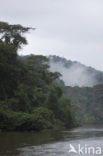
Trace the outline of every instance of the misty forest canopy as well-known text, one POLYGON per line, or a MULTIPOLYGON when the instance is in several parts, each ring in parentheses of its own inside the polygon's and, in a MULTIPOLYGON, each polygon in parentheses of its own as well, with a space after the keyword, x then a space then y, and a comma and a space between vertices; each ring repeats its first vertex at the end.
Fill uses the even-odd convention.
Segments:
MULTIPOLYGON (((68 61, 64 58, 59 57, 54 55, 55 56, 50 55, 49 58, 50 71, 60 71, 63 75, 58 80, 57 78, 57 83, 63 87, 64 95, 68 96, 71 100, 73 105, 73 108, 75 113, 75 117, 79 124, 90 124, 99 123, 103 123, 103 102, 103 73, 94 69, 90 67, 87 67, 83 65, 78 62, 68 61), (72 65, 74 69, 74 65, 75 66, 79 68, 83 68, 83 69, 85 72, 85 74, 87 70, 88 79, 91 79, 91 77, 93 82, 91 85, 91 81, 89 81, 90 83, 90 86, 94 84, 95 85, 91 87, 84 86, 87 85, 88 84, 88 80, 86 83, 85 81, 85 85, 81 87, 80 88, 79 84, 73 87, 74 86, 65 86, 65 82, 63 82, 62 78, 68 75, 67 79, 69 83, 70 78, 68 77, 71 77, 73 81, 72 82, 73 85, 74 81, 75 80, 76 80, 77 76, 73 77, 71 69, 72 65), (90 75, 93 74, 93 77, 90 75), (70 67, 70 71, 69 69, 70 67), (99 85, 96 85, 97 84, 99 85)), ((25 56, 20 59, 25 59, 29 56, 25 56)), ((80 82, 81 82, 81 80, 78 79, 77 81, 80 82)), ((80 72, 80 76, 82 76, 81 74, 80 72)), ((83 79, 83 77, 81 78, 83 79)))
POLYGON ((11 25, 4 22, 0 22, 0 129, 4 131, 9 130, 17 130, 21 131, 26 130, 40 130, 54 128, 73 127, 77 125, 76 120, 74 116, 74 107, 71 102, 71 101, 68 97, 64 95, 63 91, 63 87, 59 86, 57 82, 61 74, 57 72, 50 72, 49 67, 49 60, 47 57, 40 55, 41 56, 31 55, 23 59, 17 54, 18 50, 24 45, 28 43, 24 35, 33 28, 25 27, 18 25, 11 25))
POLYGON ((94 85, 103 84, 103 72, 97 70, 91 67, 88 67, 76 61, 67 60, 67 59, 60 57, 53 55, 55 56, 50 55, 52 56, 49 56, 50 62, 50 67, 51 71, 55 72, 56 71, 60 72, 62 74, 62 78, 67 86, 76 86, 85 87, 83 86, 88 87, 86 86, 90 87, 93 87, 94 85))
MULTIPOLYGON (((50 55, 52 56, 49 56, 50 62, 50 70, 53 71, 57 71, 61 73, 62 74, 62 78, 67 86, 64 87, 64 94, 70 98, 74 107, 76 108, 75 115, 76 118, 80 124, 88 124, 99 123, 103 123, 103 72, 93 69, 95 68, 88 67, 79 63, 79 62, 68 60, 65 59, 54 55, 55 56, 50 55)), ((64 82, 60 81, 62 85, 64 84, 62 83, 64 82)))
MULTIPOLYGON (((22 48, 23 45, 28 44, 24 34, 33 29, 29 27, 24 27, 20 25, 11 25, 4 22, 0 22, 0 129, 4 131, 9 130, 16 130, 20 131, 29 130, 38 130, 60 128, 68 128, 76 126, 79 124, 94 123, 103 123, 103 77, 103 73, 91 68, 88 68, 76 62, 68 61, 62 58, 55 56, 46 57, 41 55, 18 56, 18 50, 22 48), (84 83, 85 81, 85 87, 74 86, 74 82, 80 82, 79 80, 84 83), (88 78, 83 79, 83 77, 79 77, 83 75, 87 74, 88 78), (90 85, 92 81, 90 81, 93 77, 96 80, 90 85), (79 73, 83 73, 79 76, 74 75, 79 73), (83 69, 80 72, 79 67, 83 69), (69 84, 75 87, 70 87, 68 84, 69 84), (77 66, 79 68, 73 68, 77 66), (64 86, 66 82, 67 86, 64 86), (97 86, 93 86, 97 84, 97 86), (64 84, 63 79, 65 82, 64 84)), ((79 85, 78 83, 75 84, 79 85)))

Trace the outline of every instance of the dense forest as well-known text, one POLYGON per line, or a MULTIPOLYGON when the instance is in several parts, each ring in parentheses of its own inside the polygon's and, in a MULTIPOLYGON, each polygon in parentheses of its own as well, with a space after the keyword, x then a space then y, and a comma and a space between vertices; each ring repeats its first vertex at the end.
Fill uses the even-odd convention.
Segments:
POLYGON ((62 73, 61 81, 59 81, 64 88, 64 94, 70 98, 72 102, 76 109, 75 114, 75 116, 78 121, 78 123, 83 125, 86 124, 90 124, 103 123, 103 72, 101 71, 99 71, 91 67, 88 67, 78 62, 69 60, 66 59, 58 56, 52 55, 50 56, 49 56, 51 68, 51 71, 57 71, 62 73), (67 85, 66 87, 62 80, 64 80, 69 86, 67 85))
POLYGON ((103 85, 97 85, 93 87, 80 87, 76 86, 74 87, 66 86, 65 89, 65 94, 69 97, 71 98, 73 105, 77 108, 76 111, 75 116, 79 123, 83 125, 86 124, 103 124, 103 85))
POLYGON ((64 127, 68 128, 76 126, 77 124, 75 117, 74 107, 69 98, 64 93, 64 88, 58 83, 60 78, 61 74, 57 72, 51 72, 49 69, 49 60, 46 56, 41 56, 31 55, 23 59, 18 55, 18 50, 23 48, 22 46, 27 44, 27 41, 24 35, 29 31, 34 29, 29 27, 24 27, 20 25, 11 25, 5 22, 0 22, 0 129, 3 131, 15 131, 34 130, 53 129, 64 128, 64 127))
POLYGON ((77 62, 67 61, 66 59, 56 56, 52 56, 46 57, 41 55, 19 56, 18 52, 20 48, 22 50, 23 45, 27 45, 27 41, 24 35, 29 31, 35 29, 28 27, 24 27, 20 25, 11 25, 5 22, 0 22, 0 130, 5 131, 23 131, 27 130, 29 131, 33 130, 37 131, 47 129, 54 129, 71 128, 80 125, 98 123, 103 123, 103 72, 98 71, 90 67, 87 67, 77 62))
MULTIPOLYGON (((92 124, 102 124, 103 122, 103 102, 103 72, 95 70, 95 69, 83 65, 78 62, 74 62, 70 60, 67 61, 65 58, 62 58, 54 55, 50 55, 49 58, 50 71, 52 67, 50 66, 53 66, 54 71, 62 71, 61 68, 58 70, 58 66, 61 62, 62 67, 63 66, 65 72, 65 68, 69 69, 70 68, 73 66, 75 66, 81 68, 81 65, 87 72, 88 78, 91 77, 91 73, 94 77, 92 77, 92 78, 95 83, 94 82, 94 86, 90 87, 86 87, 84 86, 80 87, 78 83, 78 86, 66 86, 64 81, 63 80, 63 76, 56 80, 59 85, 62 86, 64 95, 68 96, 72 103, 75 115, 76 121, 78 121, 79 125, 92 124), (94 80, 95 78, 95 82, 94 80), (58 65, 57 64, 58 62, 58 65), (102 81, 99 81, 100 80, 102 81), (100 83, 102 84, 99 84, 100 83)), ((28 59, 26 58, 30 56, 24 56, 19 58, 21 59, 22 60, 28 59)), ((71 74, 68 69, 68 73, 65 73, 69 76, 71 76, 71 74)), ((80 75, 81 77, 81 72, 80 75)), ((75 79, 77 78, 76 76, 75 79)), ((67 78, 68 80, 68 77, 67 78)))

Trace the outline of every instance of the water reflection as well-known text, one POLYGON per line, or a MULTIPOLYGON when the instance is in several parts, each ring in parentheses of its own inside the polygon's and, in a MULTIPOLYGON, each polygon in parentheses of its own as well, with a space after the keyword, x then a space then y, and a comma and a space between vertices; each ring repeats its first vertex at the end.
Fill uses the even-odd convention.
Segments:
POLYGON ((8 133, 1 133, 0 136, 0 156, 70 156, 68 155, 74 156, 73 152, 72 154, 68 153, 69 149, 69 144, 71 144, 76 147, 77 147, 78 144, 81 144, 83 147, 86 143, 87 146, 93 145, 91 146, 99 146, 103 147, 103 127, 97 127, 99 126, 95 127, 89 127, 77 128, 72 130, 60 131, 46 131, 41 133, 39 132, 37 133, 33 132, 15 133, 10 132, 8 133))

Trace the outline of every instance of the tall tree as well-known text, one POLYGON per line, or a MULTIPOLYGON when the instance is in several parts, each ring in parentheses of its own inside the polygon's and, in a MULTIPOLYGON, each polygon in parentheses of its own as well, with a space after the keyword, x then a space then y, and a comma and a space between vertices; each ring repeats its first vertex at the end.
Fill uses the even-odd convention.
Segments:
POLYGON ((21 46, 24 44, 27 44, 27 40, 26 39, 23 35, 31 29, 34 29, 30 27, 24 27, 18 24, 17 25, 13 25, 9 24, 6 22, 0 22, 0 40, 1 40, 7 44, 11 44, 15 46, 14 47, 17 49, 22 47, 21 46))

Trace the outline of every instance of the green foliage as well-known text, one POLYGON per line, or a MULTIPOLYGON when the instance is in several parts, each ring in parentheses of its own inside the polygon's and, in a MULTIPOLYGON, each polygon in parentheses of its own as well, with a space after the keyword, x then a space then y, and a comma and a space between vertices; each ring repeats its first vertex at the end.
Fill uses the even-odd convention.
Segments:
POLYGON ((18 67, 18 63, 16 51, 15 51, 13 46, 12 45, 8 45, 2 42, 0 42, 0 98, 3 99, 4 99, 9 96, 9 97, 13 95, 11 94, 14 94, 14 92, 13 92, 16 87, 17 87, 17 82, 19 81, 17 81, 19 74, 18 69, 19 71, 18 67))
POLYGON ((98 122, 103 122, 103 85, 98 85, 93 88, 94 98, 94 104, 93 113, 95 117, 98 122))
POLYGON ((19 25, 11 25, 5 22, 0 22, 0 36, 1 34, 0 40, 1 40, 7 44, 12 45, 17 49, 22 47, 20 46, 23 44, 27 44, 27 41, 23 35, 23 34, 27 32, 31 29, 33 28, 28 27, 24 27, 18 24, 19 25))
POLYGON ((27 42, 23 34, 27 32, 30 28, 19 25, 10 25, 4 22, 0 22, 0 38, 1 36, 0 43, 0 129, 5 130, 39 130, 52 128, 57 127, 61 127, 65 126, 70 127, 74 126, 74 123, 72 107, 68 99, 62 98, 63 94, 63 90, 57 83, 61 74, 57 72, 49 72, 48 58, 44 56, 40 55, 33 55, 29 56, 24 59, 20 58, 17 54, 18 48, 21 48, 22 44, 26 44, 27 42))
POLYGON ((74 115, 75 111, 73 110, 75 110, 73 104, 72 106, 71 100, 66 96, 64 96, 60 98, 59 101, 59 108, 58 106, 59 112, 58 117, 61 121, 65 123, 65 126, 69 128, 70 127, 78 126, 77 125, 76 119, 74 115))
POLYGON ((32 114, 17 112, 10 111, 6 110, 7 111, 3 110, 0 110, 0 129, 2 129, 4 131, 8 130, 9 131, 13 130, 20 131, 29 130, 27 131, 32 130, 39 130, 53 128, 54 123, 55 125, 55 120, 54 115, 52 111, 47 109, 48 108, 45 108, 39 107, 35 109, 32 114))
POLYGON ((36 129, 38 127, 40 129, 44 129, 53 128, 53 126, 55 122, 55 118, 54 113, 50 110, 44 107, 36 107, 38 108, 34 109, 32 113, 34 114, 35 119, 36 129))
POLYGON ((75 110, 75 115, 79 123, 83 124, 87 123, 91 124, 90 123, 94 124, 92 123, 103 123, 103 85, 98 85, 96 86, 92 87, 94 88, 88 87, 81 87, 83 88, 77 87, 65 87, 65 94, 69 96, 67 97, 70 97, 72 102, 75 107, 77 107, 76 112, 75 110))

